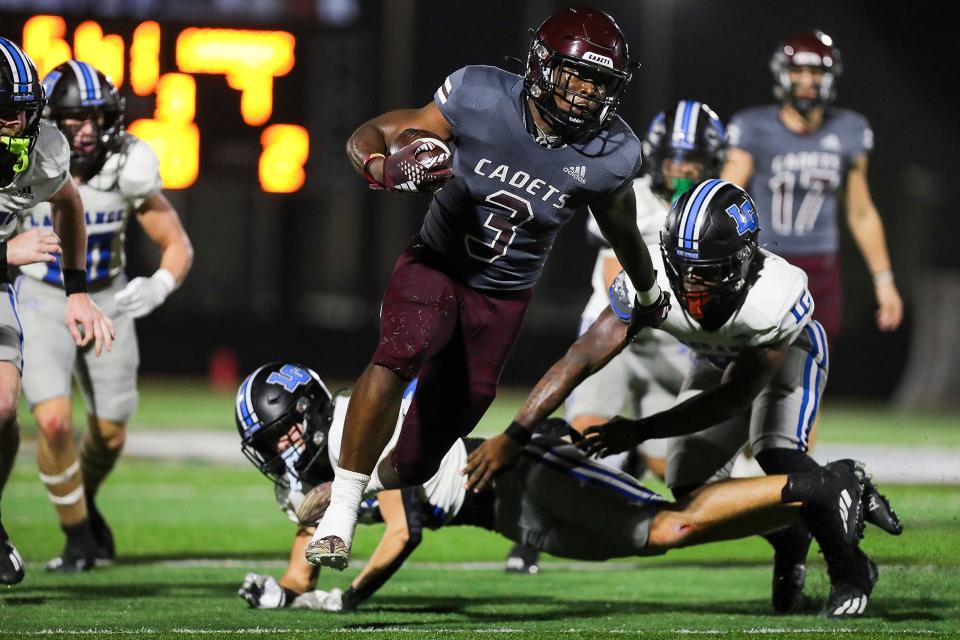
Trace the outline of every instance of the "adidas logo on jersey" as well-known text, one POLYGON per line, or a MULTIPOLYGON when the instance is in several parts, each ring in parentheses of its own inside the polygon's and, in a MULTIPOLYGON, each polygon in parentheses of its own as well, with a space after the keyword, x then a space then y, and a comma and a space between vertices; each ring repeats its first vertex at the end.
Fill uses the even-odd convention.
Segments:
POLYGON ((819 143, 820 147, 826 150, 833 151, 841 151, 841 142, 836 134, 830 134, 820 139, 819 143))
POLYGON ((586 181, 585 176, 585 166, 581 165, 582 166, 567 167, 563 169, 564 172, 571 176, 583 185, 586 181))
POLYGON ((32 188, 29 186, 25 187, 25 188, 11 192, 11 196, 17 198, 22 198, 32 200, 34 197, 32 193, 32 188))

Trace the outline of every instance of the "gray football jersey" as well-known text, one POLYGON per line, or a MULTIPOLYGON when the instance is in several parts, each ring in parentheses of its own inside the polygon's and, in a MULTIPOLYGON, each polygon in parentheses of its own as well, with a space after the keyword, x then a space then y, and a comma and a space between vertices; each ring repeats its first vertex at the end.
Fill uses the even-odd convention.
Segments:
POLYGON ((839 243, 838 217, 847 174, 856 158, 872 149, 873 133, 865 117, 853 111, 837 108, 827 108, 822 126, 810 135, 792 133, 780 122, 778 104, 749 108, 735 114, 728 129, 730 145, 746 150, 753 157, 754 173, 749 185, 744 185, 756 203, 761 225, 761 243, 782 256, 798 256, 836 253, 839 243))
POLYGON ((589 203, 629 187, 641 164, 640 141, 618 115, 602 132, 584 143, 551 148, 539 145, 527 131, 521 92, 523 78, 495 67, 467 66, 450 75, 434 95, 435 101, 453 129, 455 146, 454 177, 433 197, 420 234, 428 245, 446 256, 450 275, 479 290, 522 290, 534 286, 561 227, 578 211, 585 211, 589 203))

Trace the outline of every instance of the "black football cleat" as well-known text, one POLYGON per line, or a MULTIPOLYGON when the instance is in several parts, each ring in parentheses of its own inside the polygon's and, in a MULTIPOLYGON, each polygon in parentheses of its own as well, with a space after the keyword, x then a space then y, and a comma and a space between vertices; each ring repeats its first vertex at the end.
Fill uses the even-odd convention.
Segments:
POLYGON ((17 584, 23 580, 25 575, 24 564, 21 556, 10 540, 5 536, 0 539, 0 583, 11 586, 17 584))
POLYGON ((509 573, 514 573, 532 575, 536 575, 539 570, 538 564, 539 550, 533 547, 518 543, 512 547, 505 564, 505 571, 509 573))
POLYGON ((879 492, 862 464, 849 458, 828 463, 825 467, 833 469, 840 467, 846 467, 861 477, 864 486, 863 495, 864 518, 866 522, 874 525, 892 535, 900 535, 903 531, 902 523, 886 497, 879 492))
POLYGON ((855 551, 856 565, 848 574, 835 580, 832 578, 831 590, 827 601, 821 613, 823 617, 834 619, 859 617, 863 615, 872 591, 878 580, 879 572, 877 565, 858 548, 855 551))
POLYGON ((61 554, 46 563, 46 570, 49 572, 66 573, 74 573, 92 570, 96 565, 96 553, 94 549, 79 549, 73 546, 68 543, 61 554))
POLYGON ((95 568, 97 555, 97 545, 88 519, 75 525, 61 526, 66 536, 66 542, 63 550, 60 555, 47 562, 46 570, 50 572, 73 573, 89 570, 95 568))
POLYGON ((87 509, 90 527, 96 545, 95 550, 95 556, 97 565, 112 564, 115 559, 116 555, 114 538, 111 529, 97 508, 93 500, 93 497, 88 494, 86 498, 87 509))
POLYGON ((863 476, 847 465, 836 465, 831 468, 822 468, 824 483, 820 492, 804 505, 804 509, 816 509, 837 527, 835 531, 840 532, 845 545, 855 545, 859 539, 863 537, 864 520, 863 495, 863 476))
POLYGON ((772 605, 775 612, 781 614, 796 612, 806 607, 806 600, 803 594, 806 572, 805 564, 812 537, 804 525, 795 525, 764 536, 774 546, 774 566, 772 588, 772 605))

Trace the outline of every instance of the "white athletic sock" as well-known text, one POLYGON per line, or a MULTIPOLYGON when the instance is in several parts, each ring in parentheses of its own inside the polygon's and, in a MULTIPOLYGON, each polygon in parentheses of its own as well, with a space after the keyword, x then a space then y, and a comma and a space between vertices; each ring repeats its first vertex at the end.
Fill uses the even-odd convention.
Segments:
POLYGON ((331 535, 339 536, 349 549, 352 544, 352 539, 357 522, 358 510, 362 501, 364 490, 370 481, 370 476, 337 467, 331 489, 331 497, 329 505, 313 536, 312 540, 318 540, 331 535))

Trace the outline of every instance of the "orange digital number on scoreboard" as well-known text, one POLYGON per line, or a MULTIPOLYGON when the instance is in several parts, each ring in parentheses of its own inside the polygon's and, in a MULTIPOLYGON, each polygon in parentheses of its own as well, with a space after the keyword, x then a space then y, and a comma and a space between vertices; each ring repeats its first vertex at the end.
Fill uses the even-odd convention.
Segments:
MULTIPOLYGON (((273 110, 274 79, 289 73, 295 66, 295 37, 288 32, 205 28, 185 28, 177 35, 175 57, 179 72, 160 74, 161 26, 152 20, 140 24, 134 31, 129 48, 129 81, 135 95, 156 95, 154 118, 134 121, 127 126, 131 132, 150 143, 160 159, 160 172, 166 188, 181 189, 193 185, 199 173, 201 133, 194 121, 197 98, 194 74, 223 74, 229 86, 240 92, 240 111, 245 123, 254 127, 268 123, 273 110)), ((124 62, 126 43, 120 35, 105 34, 98 23, 89 20, 75 26, 72 47, 66 40, 66 23, 62 17, 38 14, 24 24, 23 48, 35 61, 41 76, 72 56, 99 68, 120 88, 126 79, 124 62)), ((262 150, 258 165, 261 188, 266 192, 289 193, 299 190, 305 181, 304 168, 309 152, 309 134, 299 125, 272 123, 260 135, 262 150)))

